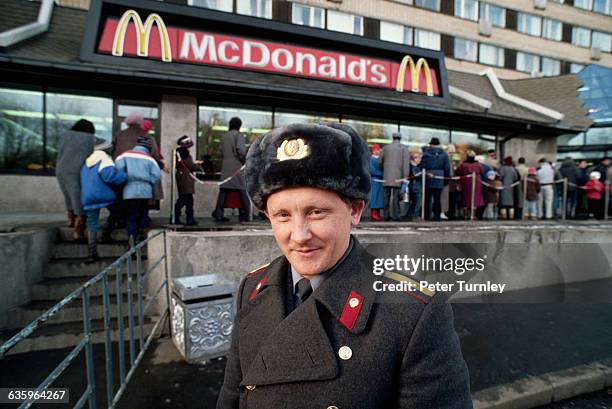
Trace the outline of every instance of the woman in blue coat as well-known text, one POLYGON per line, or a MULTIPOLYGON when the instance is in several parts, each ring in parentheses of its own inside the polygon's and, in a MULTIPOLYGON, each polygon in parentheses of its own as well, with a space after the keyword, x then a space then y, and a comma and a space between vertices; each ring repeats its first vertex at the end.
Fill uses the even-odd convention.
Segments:
POLYGON ((113 187, 124 184, 127 180, 127 174, 116 169, 112 159, 106 151, 110 151, 112 144, 110 141, 100 140, 101 142, 96 145, 93 152, 85 161, 80 172, 81 198, 81 203, 86 216, 89 255, 85 263, 88 264, 94 263, 100 259, 97 253, 96 235, 100 227, 99 222, 100 209, 109 206, 117 200, 113 187))
POLYGON ((371 219, 374 221, 380 221, 384 219, 380 214, 380 209, 384 207, 383 200, 383 174, 382 170, 378 168, 377 162, 381 152, 381 148, 378 144, 374 144, 371 148, 370 166, 371 182, 371 192, 370 199, 371 219))

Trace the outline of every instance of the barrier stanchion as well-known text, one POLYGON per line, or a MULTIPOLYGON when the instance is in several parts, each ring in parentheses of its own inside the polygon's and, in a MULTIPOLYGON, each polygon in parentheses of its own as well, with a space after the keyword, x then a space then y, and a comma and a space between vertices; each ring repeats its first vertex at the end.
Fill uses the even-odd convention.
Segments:
POLYGON ((174 224, 175 218, 174 202, 176 183, 175 179, 176 165, 177 164, 176 159, 177 151, 174 147, 173 151, 171 163, 171 182, 170 201, 171 213, 170 224, 174 224))
POLYGON ((474 220, 474 212, 475 214, 474 207, 475 194, 476 180, 476 175, 473 171, 471 175, 472 179, 471 199, 471 204, 470 208, 471 210, 470 220, 474 220))
POLYGON ((425 215, 426 195, 426 169, 422 169, 421 174, 422 184, 421 205, 421 220, 425 220, 425 215))
POLYGON ((523 198, 523 210, 521 220, 525 220, 526 218, 526 201, 528 182, 528 177, 527 175, 524 179, 523 184, 523 190, 522 194, 523 198))
POLYGON ((567 197, 568 183, 568 179, 564 177, 563 182, 563 187, 562 208, 562 220, 566 220, 567 214, 567 197))
POLYGON ((605 194, 604 201, 604 220, 608 220, 609 197, 610 187, 609 180, 606 180, 604 194, 605 194))

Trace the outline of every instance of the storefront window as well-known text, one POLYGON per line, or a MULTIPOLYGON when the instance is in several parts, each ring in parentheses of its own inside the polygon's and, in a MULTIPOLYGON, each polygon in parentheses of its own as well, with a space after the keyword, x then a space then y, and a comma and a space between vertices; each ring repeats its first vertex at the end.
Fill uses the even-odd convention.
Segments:
POLYGON ((454 0, 454 12, 455 16, 467 19, 473 20, 477 20, 478 8, 478 0, 454 0))
POLYGON ((270 19, 272 18, 272 0, 237 0, 236 6, 236 10, 238 14, 250 15, 251 16, 270 19))
POLYGON ((333 10, 328 10, 327 15, 327 28, 330 30, 342 32, 350 34, 363 35, 363 17, 354 15, 333 10))
POLYGON ((455 148, 457 156, 450 159, 461 161, 465 160, 467 151, 472 150, 478 155, 486 154, 489 149, 495 149, 495 137, 492 135, 484 136, 480 136, 476 133, 472 132, 452 130, 451 137, 451 141, 455 148))
POLYGON ((578 134, 568 134, 560 135, 557 139, 557 145, 560 146, 579 146, 584 144, 584 133, 580 133, 578 134))
POLYGON ((584 47, 590 47, 590 30, 585 28, 579 27, 572 27, 572 44, 584 47))
POLYGON ((529 14, 518 12, 518 25, 517 30, 520 32, 536 36, 540 36, 542 29, 541 17, 529 14))
POLYGON ((303 25, 320 28, 325 28, 325 16, 324 9, 316 7, 293 3, 292 8, 292 22, 295 24, 303 25))
POLYGON ((46 93, 47 110, 46 125, 47 149, 48 155, 47 159, 48 167, 54 167, 57 153, 57 143, 60 135, 71 128, 78 120, 85 119, 92 122, 95 127, 96 132, 96 136, 110 140, 112 138, 113 112, 113 100, 109 98, 53 93, 46 93))
POLYGON ((222 158, 218 148, 223 135, 228 132, 228 128, 229 122, 232 117, 239 117, 242 121, 242 127, 240 131, 245 135, 245 142, 247 147, 259 136, 269 131, 272 127, 272 110, 259 110, 225 107, 199 106, 199 123, 197 141, 197 158, 204 161, 203 166, 206 172, 219 172, 221 168, 222 158))
POLYGON ((432 137, 437 137, 443 147, 447 146, 450 140, 450 133, 448 129, 442 128, 430 128, 405 124, 400 125, 400 132, 402 135, 402 143, 409 146, 411 151, 417 151, 422 150, 423 147, 428 145, 432 137))
POLYGON ((470 61, 477 61, 477 42, 460 38, 455 38, 454 45, 454 58, 458 59, 470 61))
MULTIPOLYGON (((369 146, 370 146, 376 143, 383 146, 392 142, 392 137, 393 133, 398 132, 398 127, 397 123, 388 123, 349 118, 345 120, 343 117, 342 122, 352 127, 365 139, 369 146)), ((402 138, 402 143, 404 143, 404 138, 402 138)))
POLYGON ((188 0, 188 4, 192 6, 207 8, 228 12, 233 12, 233 0, 188 0))
POLYGON ((520 71, 527 72, 533 74, 540 71, 540 58, 539 56, 522 52, 517 52, 516 57, 516 69, 520 71))
POLYGON ((490 65, 493 65, 503 67, 504 65, 504 52, 503 48, 481 43, 479 45, 479 62, 490 65))
POLYGON ((612 144, 612 127, 601 127, 599 128, 592 128, 587 131, 586 136, 586 145, 597 145, 601 144, 608 145, 612 144))
POLYGON ((506 16, 505 9, 494 5, 480 2, 480 19, 491 22, 490 23, 494 26, 505 28, 505 18, 506 16))
POLYGON ((323 122, 339 122, 339 116, 332 114, 327 115, 323 114, 310 114, 290 112, 275 112, 274 117, 274 125, 275 127, 288 125, 296 123, 312 123, 317 124, 323 122))
POLYGON ((44 157, 43 152, 45 148, 43 132, 43 92, 0 88, 0 171, 17 171, 44 170, 44 157))
POLYGON ((610 34, 594 31, 593 30, 592 37, 592 47, 599 47, 602 51, 607 52, 612 52, 612 35, 610 34))
POLYGON ((552 76, 559 75, 561 70, 561 65, 560 60, 558 60, 546 57, 542 57, 542 68, 541 70, 543 75, 548 76, 552 76))
POLYGON ((415 29, 415 45, 418 47, 430 49, 435 50, 440 50, 441 48, 440 34, 433 32, 419 29, 415 29))
POLYGON ((383 40, 403 44, 412 45, 413 40, 412 37, 412 28, 399 24, 381 21, 380 26, 380 39, 383 40))
POLYGON ((562 37, 562 23, 556 20, 551 19, 547 18, 544 18, 543 23, 543 37, 553 40, 557 41, 561 41, 562 37))

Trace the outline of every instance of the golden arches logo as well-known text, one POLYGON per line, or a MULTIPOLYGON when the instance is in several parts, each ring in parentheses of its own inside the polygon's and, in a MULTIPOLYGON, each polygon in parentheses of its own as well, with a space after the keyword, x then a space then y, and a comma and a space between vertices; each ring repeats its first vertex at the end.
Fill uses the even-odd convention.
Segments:
POLYGON ((133 20, 136 28, 137 50, 137 55, 144 57, 148 56, 148 50, 149 46, 150 34, 154 24, 157 25, 160 37, 162 60, 168 62, 172 62, 172 54, 168 32, 164 22, 158 14, 154 13, 149 15, 144 23, 137 12, 133 10, 127 10, 119 20, 115 33, 112 51, 112 55, 122 57, 126 32, 130 22, 133 20))
POLYGON ((426 94, 429 96, 434 96, 433 85, 433 81, 428 63, 424 58, 419 58, 415 64, 411 56, 406 55, 401 62, 397 75, 396 90, 400 92, 404 92, 404 87, 406 70, 409 68, 411 77, 412 92, 420 93, 419 86, 419 78, 421 70, 424 68, 426 84, 426 94))

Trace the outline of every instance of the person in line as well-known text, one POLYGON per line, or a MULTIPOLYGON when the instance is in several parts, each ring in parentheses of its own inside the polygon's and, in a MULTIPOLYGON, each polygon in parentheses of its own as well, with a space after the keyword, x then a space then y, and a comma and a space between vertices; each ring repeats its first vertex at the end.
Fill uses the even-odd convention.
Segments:
POLYGON ((588 163, 585 159, 579 161, 577 168, 577 174, 576 183, 578 187, 577 194, 576 217, 581 218, 588 218, 588 204, 586 195, 583 188, 589 179, 589 175, 587 171, 588 163))
POLYGON ((161 172, 156 160, 152 157, 151 152, 154 147, 149 137, 142 137, 138 139, 138 143, 133 149, 126 151, 119 156, 116 161, 116 168, 120 171, 126 172, 128 176, 127 182, 123 190, 123 199, 125 203, 127 211, 127 220, 128 248, 131 249, 141 237, 142 231, 146 225, 148 201, 153 197, 153 186, 158 183, 161 177, 161 172))
POLYGON ((117 199, 115 192, 113 188, 123 185, 127 180, 127 173, 117 170, 111 157, 108 153, 112 148, 112 143, 108 140, 100 139, 95 147, 93 152, 86 160, 81 169, 80 175, 81 181, 81 201, 86 215, 88 239, 88 256, 84 264, 91 264, 100 260, 97 250, 97 233, 100 229, 99 220, 101 209, 109 206, 115 203, 117 199))
MULTIPOLYGON (((466 154, 467 155, 466 159, 459 167, 456 174, 463 177, 460 180, 461 191, 463 195, 462 200, 464 220, 475 218, 477 214, 477 209, 483 207, 485 204, 482 191, 482 175, 484 171, 483 167, 476 159, 476 155, 473 150, 469 150, 466 154), (475 175, 475 182, 473 181, 471 175, 475 175), (473 205, 472 202, 472 197, 473 195, 473 205), (474 212, 472 215, 472 208, 474 212)), ((488 184, 488 179, 486 181, 488 184)))
POLYGON ((574 160, 570 157, 566 157, 562 163, 559 170, 562 179, 567 179, 567 185, 566 210, 565 208, 566 218, 571 219, 575 217, 577 203, 578 193, 577 183, 578 179, 578 169, 574 160))
POLYGON ((526 161, 524 157, 519 157, 517 166, 515 168, 519 176, 519 180, 522 182, 517 185, 515 190, 515 194, 516 212, 515 217, 519 220, 523 218, 524 206, 524 182, 528 175, 528 169, 529 169, 526 165, 526 161))
POLYGON ((422 156, 420 152, 414 152, 410 154, 410 162, 409 175, 411 178, 409 186, 409 206, 406 220, 411 221, 415 219, 420 219, 422 201, 422 177, 420 174, 422 170, 420 166, 422 156))
POLYGON ((401 135, 398 131, 392 134, 393 142, 387 145, 383 148, 378 161, 378 167, 383 170, 384 182, 384 221, 392 221, 400 221, 400 195, 401 179, 405 178, 409 173, 409 154, 407 148, 401 144, 401 135))
POLYGON ((81 168, 87 157, 93 152, 95 143, 95 128, 92 122, 84 119, 80 119, 70 129, 59 136, 57 160, 55 172, 60 188, 64 197, 69 227, 73 227, 73 239, 78 242, 85 242, 85 216, 81 202, 81 185, 80 174, 81 168))
POLYGON ((424 152, 421 163, 421 167, 427 174, 425 194, 426 206, 426 220, 440 221, 442 209, 441 202, 441 194, 444 187, 448 184, 451 173, 450 161, 448 155, 440 146, 440 141, 437 137, 433 137, 430 141, 429 148, 424 152))
POLYGON ((500 170, 500 178, 504 188, 500 193, 500 199, 499 206, 501 219, 514 219, 515 213, 514 215, 515 199, 514 194, 515 190, 513 184, 519 180, 519 175, 513 165, 513 158, 510 156, 504 158, 502 166, 500 170))
POLYGON ((379 212, 384 208, 383 191, 383 173, 378 166, 378 160, 382 150, 379 144, 373 144, 371 148, 370 165, 370 174, 372 181, 372 187, 369 206, 370 206, 370 216, 372 221, 382 221, 383 217, 379 212))
POLYGON ((498 212, 498 205, 499 201, 500 191, 503 185, 501 181, 494 170, 489 170, 486 175, 487 179, 486 183, 488 184, 483 187, 483 198, 486 206, 483 215, 483 220, 497 220, 498 212))
POLYGON ((487 158, 486 156, 485 162, 489 168, 490 167, 493 170, 498 171, 500 167, 499 162, 496 158, 496 153, 494 149, 489 149, 487 153, 487 158))
POLYGON ((240 169, 245 162, 246 156, 246 148, 244 135, 240 131, 242 124, 241 118, 234 117, 230 119, 228 132, 223 137, 219 147, 222 157, 221 180, 230 179, 219 186, 219 190, 216 207, 212 214, 213 219, 218 222, 227 222, 230 220, 224 216, 224 210, 226 199, 231 191, 235 191, 238 195, 240 203, 239 214, 239 222, 243 223, 249 221, 249 213, 250 205, 246 191, 243 173, 240 169))
POLYGON ((604 185, 601 181, 601 173, 597 171, 592 171, 590 174, 590 180, 586 184, 584 188, 588 199, 588 203, 589 213, 593 215, 597 219, 603 219, 604 215, 604 209, 602 205, 602 199, 605 189, 604 185))
POLYGON ((201 161, 194 161, 190 153, 189 149, 195 145, 191 137, 187 135, 184 135, 177 140, 177 151, 178 157, 176 161, 176 179, 178 195, 174 208, 174 217, 173 224, 179 225, 183 224, 190 226, 194 226, 198 224, 194 217, 194 205, 195 183, 192 173, 197 171, 201 171, 201 161), (186 219, 184 223, 180 220, 183 207, 185 208, 186 219))
POLYGON ((540 190, 538 208, 538 218, 552 219, 554 187, 553 188, 555 173, 555 171, 551 164, 544 157, 539 160, 539 167, 537 171, 537 175, 540 186, 540 190))
POLYGON ((524 208, 526 219, 534 220, 538 220, 538 201, 540 190, 540 184, 537 177, 535 167, 529 167, 528 170, 526 191, 525 204, 524 208))

